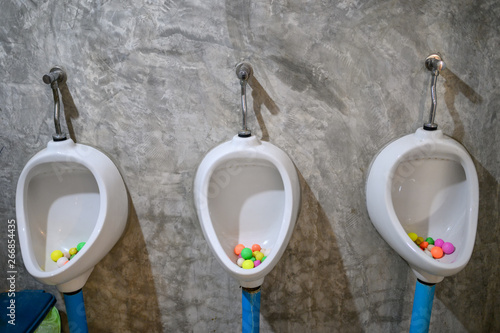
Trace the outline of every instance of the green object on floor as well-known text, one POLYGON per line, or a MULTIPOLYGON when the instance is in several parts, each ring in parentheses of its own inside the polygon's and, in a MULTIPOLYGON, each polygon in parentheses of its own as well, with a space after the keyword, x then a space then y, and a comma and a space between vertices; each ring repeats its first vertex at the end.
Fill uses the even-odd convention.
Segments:
POLYGON ((42 322, 34 332, 35 333, 60 333, 61 331, 61 322, 59 313, 56 307, 54 306, 50 311, 42 322))

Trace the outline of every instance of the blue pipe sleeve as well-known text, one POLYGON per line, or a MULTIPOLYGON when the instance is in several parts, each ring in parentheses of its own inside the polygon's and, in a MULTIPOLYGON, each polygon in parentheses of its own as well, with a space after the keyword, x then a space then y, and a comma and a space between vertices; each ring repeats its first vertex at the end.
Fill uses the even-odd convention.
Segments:
POLYGON ((435 284, 431 285, 423 283, 417 280, 415 291, 412 314, 410 328, 410 333, 427 333, 429 330, 430 321, 434 295, 435 289, 435 284))
POLYGON ((73 293, 64 293, 64 298, 67 316, 70 333, 88 333, 87 321, 84 302, 82 288, 78 291, 73 293))
POLYGON ((260 288, 256 291, 249 291, 242 287, 242 333, 259 333, 260 317, 260 297, 261 295, 260 288))

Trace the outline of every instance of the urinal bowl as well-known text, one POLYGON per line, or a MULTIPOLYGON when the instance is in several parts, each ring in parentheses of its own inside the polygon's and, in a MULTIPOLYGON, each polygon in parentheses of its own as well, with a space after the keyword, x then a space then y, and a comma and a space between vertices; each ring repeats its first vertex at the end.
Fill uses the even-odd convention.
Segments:
POLYGON ((260 142, 256 137, 242 138, 235 136, 232 141, 223 144, 210 151, 199 166, 195 179, 194 188, 195 203, 200 223, 205 237, 215 256, 227 272, 237 280, 242 287, 251 288, 260 286, 266 276, 279 261, 290 239, 297 217, 300 204, 300 187, 297 174, 293 163, 283 151, 268 142, 260 142), (253 244, 259 244, 263 248, 270 248, 271 252, 262 264, 252 269, 243 269, 236 264, 237 259, 234 248, 238 243, 249 247, 253 244))
POLYGON ((416 133, 405 136, 389 144, 375 157, 370 168, 366 186, 367 207, 371 221, 385 241, 406 261, 420 280, 430 283, 440 282, 444 277, 454 275, 465 267, 471 256, 474 244, 477 225, 479 191, 477 175, 474 165, 467 151, 456 141, 443 135, 441 131, 427 131, 419 128, 416 133), (455 252, 440 259, 434 259, 425 254, 408 236, 409 231, 424 237, 440 238, 455 245, 455 252))
POLYGON ((19 178, 16 195, 16 209, 21 251, 24 263, 29 273, 40 282, 50 285, 56 285, 61 292, 72 292, 80 289, 84 286, 94 267, 111 249, 121 236, 125 228, 128 214, 128 198, 124 183, 118 170, 114 164, 106 155, 92 147, 75 143, 69 140, 48 143, 47 148, 36 154, 26 165, 19 178), (53 250, 68 251, 81 242, 86 242, 85 246, 67 263, 60 268, 50 257, 53 250))

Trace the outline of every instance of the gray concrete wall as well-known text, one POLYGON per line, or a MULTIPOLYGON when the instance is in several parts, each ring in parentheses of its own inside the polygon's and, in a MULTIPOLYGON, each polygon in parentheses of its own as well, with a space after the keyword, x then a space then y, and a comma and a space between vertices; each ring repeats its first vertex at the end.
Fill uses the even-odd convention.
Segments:
MULTIPOLYGON (((123 174, 132 202, 128 230, 113 250, 97 265, 84 289, 89 325, 93 332, 238 332, 241 324, 241 292, 237 283, 217 263, 202 234, 194 208, 192 186, 197 165, 210 149, 231 138, 239 128, 239 86, 233 67, 242 58, 252 63, 255 73, 249 104, 249 124, 255 134, 283 149, 292 158, 300 174, 302 189, 302 210, 285 255, 262 285, 261 332, 401 332, 409 330, 415 278, 408 266, 381 238, 369 220, 365 205, 364 185, 371 159, 387 142, 415 131, 428 118, 430 73, 422 65, 427 54, 440 51, 449 67, 439 76, 437 122, 444 133, 463 143, 475 162, 480 182, 480 209, 476 243, 470 263, 462 272, 437 284, 430 332, 491 332, 500 330, 499 165, 500 52, 500 3, 494 0, 420 1, 234 1, 166 0, 50 1, 2 0, 0 14, 0 162, 1 210, 0 255, 6 258, 6 221, 15 217, 15 186, 20 173, 30 156, 45 147, 53 132, 51 91, 40 79, 54 64, 65 66, 69 78, 62 92, 65 111, 64 129, 78 142, 95 146, 112 156, 123 174)), ((39 284, 25 271, 19 254, 17 288, 43 288, 58 296, 58 306, 64 313, 64 303, 56 289, 39 284)), ((7 289, 6 279, 1 278, 0 289, 7 289)))

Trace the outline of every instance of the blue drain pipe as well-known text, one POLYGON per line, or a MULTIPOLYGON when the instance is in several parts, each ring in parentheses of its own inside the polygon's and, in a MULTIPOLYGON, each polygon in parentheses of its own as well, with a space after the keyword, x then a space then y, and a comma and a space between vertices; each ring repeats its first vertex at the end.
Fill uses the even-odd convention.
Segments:
POLYGON ((71 293, 64 293, 64 298, 67 316, 70 333, 89 333, 88 328, 82 289, 71 293))
POLYGON ((248 288, 242 287, 242 333, 259 333, 260 318, 260 297, 261 295, 260 286, 256 288, 248 288))
POLYGON ((427 333, 429 330, 430 321, 434 295, 435 291, 435 284, 428 284, 419 280, 417 280, 415 291, 412 314, 410 328, 410 333, 427 333))

